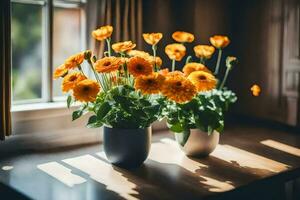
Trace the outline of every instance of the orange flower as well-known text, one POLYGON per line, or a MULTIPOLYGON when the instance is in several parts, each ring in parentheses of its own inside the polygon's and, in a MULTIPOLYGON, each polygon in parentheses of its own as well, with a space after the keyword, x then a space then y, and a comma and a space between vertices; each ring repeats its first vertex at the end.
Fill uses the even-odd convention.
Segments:
POLYGON ((183 103, 189 101, 194 97, 197 92, 195 87, 190 80, 189 80, 183 76, 167 76, 162 87, 162 94, 168 98, 169 99, 174 101, 178 103, 183 103))
POLYGON ((112 49, 117 53, 124 53, 135 48, 136 46, 137 45, 131 42, 133 41, 125 41, 123 42, 119 42, 112 45, 112 49))
POLYGON ((62 91, 64 92, 68 92, 68 91, 73 89, 77 83, 81 81, 86 79, 86 78, 82 73, 78 72, 73 72, 73 73, 66 75, 63 80, 62 85, 62 91))
POLYGON ((53 74, 53 79, 57 79, 61 77, 65 77, 63 76, 67 75, 68 71, 68 68, 67 70, 64 64, 61 65, 55 69, 55 70, 53 74))
POLYGON ((184 43, 186 42, 190 43, 194 41, 194 35, 190 33, 181 31, 177 31, 172 34, 172 38, 176 41, 180 43, 184 43))
POLYGON ((101 41, 110 37, 113 31, 113 27, 108 25, 107 26, 103 26, 98 29, 97 29, 92 32, 92 36, 97 40, 101 41))
POLYGON ((156 56, 154 61, 154 56, 152 56, 148 53, 144 51, 136 50, 131 50, 127 52, 127 56, 128 54, 130 57, 134 57, 136 56, 141 57, 147 60, 154 66, 154 65, 156 61, 156 66, 159 67, 162 65, 162 59, 160 57, 156 56))
POLYGON ((213 46, 207 45, 198 45, 194 47, 194 51, 197 57, 199 58, 210 59, 215 51, 215 48, 213 46))
POLYGON ((169 73, 165 75, 168 77, 174 77, 172 78, 180 77, 178 78, 184 77, 184 73, 183 73, 180 71, 176 71, 178 70, 170 72, 169 73))
POLYGON ((158 94, 160 91, 162 86, 165 79, 166 78, 162 75, 158 73, 152 73, 152 74, 145 76, 140 76, 136 78, 134 87, 135 87, 136 90, 140 90, 143 94, 158 94))
POLYGON ((195 85, 198 92, 204 91, 208 91, 213 89, 216 87, 217 81, 215 77, 210 73, 208 73, 204 71, 193 71, 188 77, 189 80, 195 85))
POLYGON ((185 56, 186 50, 185 46, 181 44, 175 43, 171 44, 170 44, 165 47, 165 52, 171 60, 175 60, 178 61, 183 60, 181 59, 185 56))
POLYGON ((84 60, 84 52, 83 52, 73 55, 64 61, 66 62, 64 63, 66 68, 69 69, 73 69, 79 66, 80 65, 81 65, 84 60))
POLYGON ((170 69, 167 68, 159 70, 158 74, 159 73, 163 75, 163 76, 167 76, 169 72, 169 70, 170 69))
POLYGON ((225 48, 225 47, 229 45, 230 41, 228 37, 226 36, 218 35, 214 35, 216 36, 210 37, 210 41, 213 46, 219 49, 225 48))
POLYGON ((96 81, 88 79, 78 82, 74 88, 74 90, 73 94, 76 100, 84 102, 93 102, 96 100, 97 94, 98 94, 100 90, 100 86, 99 85, 96 81))
POLYGON ((94 65, 95 70, 99 73, 109 73, 115 71, 119 69, 120 65, 122 65, 122 63, 121 59, 111 56, 113 57, 105 57, 95 62, 94 65))
POLYGON ((145 33, 144 32, 143 37, 146 43, 150 44, 151 45, 155 45, 162 39, 163 35, 162 33, 145 33))
POLYGON ((128 63, 127 66, 129 73, 133 75, 135 77, 142 75, 149 75, 153 72, 153 68, 150 62, 147 60, 143 58, 139 57, 133 57, 131 58, 130 58, 128 63))
POLYGON ((144 51, 138 50, 130 50, 127 52, 127 56, 128 55, 131 57, 138 56, 144 58, 146 58, 150 56, 150 54, 144 51))
POLYGON ((259 95, 261 91, 261 89, 258 85, 254 84, 251 88, 251 89, 253 96, 259 96, 259 95))
POLYGON ((157 68, 158 66, 159 68, 162 64, 162 59, 160 57, 156 56, 154 60, 154 56, 149 56, 147 60, 152 64, 153 67, 156 63, 157 68))
POLYGON ((212 72, 206 67, 203 64, 192 62, 187 64, 183 67, 183 71, 186 76, 187 76, 191 73, 195 71, 204 71, 210 73, 212 72))

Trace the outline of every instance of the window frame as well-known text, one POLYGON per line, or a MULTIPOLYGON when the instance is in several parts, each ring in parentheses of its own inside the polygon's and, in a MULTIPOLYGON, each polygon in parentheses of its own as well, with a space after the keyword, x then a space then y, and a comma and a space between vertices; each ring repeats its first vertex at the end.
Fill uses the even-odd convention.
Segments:
MULTIPOLYGON (((80 45, 82 49, 85 49, 87 45, 86 29, 87 25, 87 21, 86 10, 87 0, 31 0, 10 0, 10 4, 17 3, 23 4, 40 5, 42 9, 42 55, 44 59, 42 61, 42 71, 41 78, 42 76, 41 89, 41 98, 33 99, 19 100, 13 101, 13 95, 11 96, 12 106, 13 111, 15 106, 19 107, 25 104, 42 104, 62 101, 66 99, 66 97, 54 97, 53 92, 53 80, 52 76, 53 72, 53 25, 54 9, 55 7, 68 9, 75 8, 80 8, 80 25, 81 29, 80 31, 81 39, 81 43, 80 45)), ((12 45, 12 43, 9 44, 12 45)))

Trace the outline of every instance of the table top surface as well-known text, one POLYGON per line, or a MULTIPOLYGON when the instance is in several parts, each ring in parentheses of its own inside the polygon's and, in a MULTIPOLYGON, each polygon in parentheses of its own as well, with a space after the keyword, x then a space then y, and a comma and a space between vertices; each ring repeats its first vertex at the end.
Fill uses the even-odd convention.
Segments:
POLYGON ((155 134, 148 159, 140 168, 133 170, 126 170, 110 165, 107 160, 100 144, 86 146, 75 148, 31 153, 0 160, 0 182, 11 187, 33 199, 143 199, 182 199, 217 198, 227 194, 233 193, 241 188, 246 189, 254 185, 277 181, 286 181, 300 176, 300 134, 287 132, 268 128, 243 125, 229 127, 221 136, 220 143, 212 154, 205 158, 187 158, 175 142, 171 133, 165 132, 155 134))

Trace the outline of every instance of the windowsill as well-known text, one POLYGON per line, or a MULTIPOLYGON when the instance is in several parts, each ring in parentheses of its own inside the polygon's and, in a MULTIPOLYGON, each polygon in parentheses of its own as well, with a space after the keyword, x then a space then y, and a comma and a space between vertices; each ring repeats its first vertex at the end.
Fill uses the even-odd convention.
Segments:
POLYGON ((55 102, 51 103, 35 103, 29 104, 13 105, 11 110, 13 114, 14 113, 16 112, 31 111, 41 110, 50 109, 56 109, 65 107, 65 102, 55 102))
MULTIPOLYGON (((66 103, 65 101, 61 101, 59 102, 55 102, 41 103, 23 104, 17 105, 13 105, 11 111, 13 113, 19 112, 36 111, 44 110, 57 109, 67 109, 66 103)), ((76 104, 71 107, 76 107, 80 104, 76 104)))

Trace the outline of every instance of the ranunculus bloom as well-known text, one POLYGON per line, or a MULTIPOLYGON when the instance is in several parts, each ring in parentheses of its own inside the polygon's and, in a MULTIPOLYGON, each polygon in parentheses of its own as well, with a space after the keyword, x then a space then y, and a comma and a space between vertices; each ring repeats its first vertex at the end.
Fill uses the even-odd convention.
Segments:
POLYGON ((136 90, 140 90, 143 94, 158 94, 160 91, 163 85, 163 83, 165 79, 165 77, 159 73, 156 72, 146 76, 139 76, 136 78, 134 86, 136 90))
POLYGON ((64 64, 61 65, 55 69, 55 70, 53 74, 53 79, 57 79, 61 77, 65 77, 63 76, 67 75, 68 71, 68 68, 67 70, 64 64))
POLYGON ((215 88, 217 83, 217 79, 210 73, 208 73, 204 71, 193 71, 188 77, 188 78, 195 86, 198 92, 207 91, 211 90, 215 88))
POLYGON ((76 54, 72 56, 67 59, 66 59, 64 64, 67 69, 73 69, 77 67, 82 64, 82 63, 84 60, 84 52, 82 52, 77 54, 76 54))
POLYGON ((172 43, 174 44, 170 44, 165 47, 165 52, 171 60, 175 60, 178 61, 183 60, 181 59, 185 56, 186 52, 186 49, 184 45, 176 43, 172 43))
POLYGON ((216 36, 210 37, 210 41, 212 45, 219 49, 225 48, 225 47, 229 45, 230 41, 228 37, 226 36, 218 35, 214 35, 216 36))
POLYGON ((73 72, 73 73, 66 75, 63 80, 62 85, 62 90, 63 92, 67 92, 71 90, 73 90, 73 89, 77 83, 81 81, 86 79, 86 77, 80 72, 73 72))
POLYGON ((168 98, 169 99, 174 101, 178 103, 184 103, 191 100, 196 94, 196 88, 192 83, 192 82, 182 75, 176 74, 175 76, 171 75, 166 76, 166 78, 163 85, 161 89, 162 94, 168 98))
POLYGON ((103 26, 98 29, 97 29, 92 32, 92 36, 97 40, 101 41, 110 37, 113 31, 113 27, 108 25, 107 26, 103 26))
POLYGON ((109 73, 118 70, 122 62, 120 58, 115 57, 111 56, 113 57, 105 57, 95 62, 94 65, 95 70, 99 73, 109 73))
POLYGON ((97 94, 98 94, 100 90, 100 86, 96 81, 88 79, 81 81, 76 84, 73 90, 74 91, 73 94, 76 100, 83 102, 93 102, 96 100, 97 94))
POLYGON ((162 33, 145 33, 144 32, 143 37, 146 43, 150 44, 151 45, 155 45, 162 39, 163 35, 162 33))
POLYGON ((190 33, 181 31, 177 31, 172 34, 172 38, 176 41, 180 43, 184 43, 186 42, 190 43, 194 41, 194 35, 190 33))
POLYGON ((117 53, 123 53, 133 49, 136 47, 136 43, 135 45, 132 41, 125 41, 123 42, 119 42, 112 45, 112 49, 117 53))
POLYGON ((198 45, 194 47, 194 50, 195 54, 198 58, 209 59, 210 59, 215 51, 215 48, 213 46, 207 45, 198 45))
POLYGON ((193 72, 196 71, 204 71, 210 73, 212 72, 207 68, 207 67, 200 63, 190 62, 192 63, 188 63, 184 66, 182 71, 183 71, 186 76, 187 76, 193 72))
POLYGON ((128 72, 135 77, 137 77, 143 75, 149 75, 153 73, 153 68, 151 64, 147 59, 140 57, 134 57, 130 58, 128 63, 127 64, 128 72))

